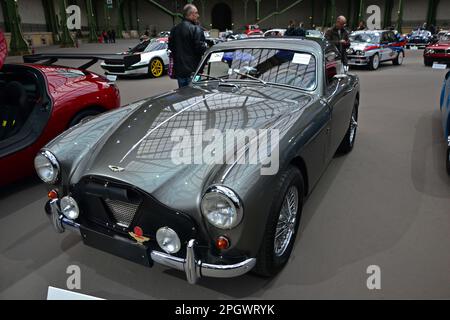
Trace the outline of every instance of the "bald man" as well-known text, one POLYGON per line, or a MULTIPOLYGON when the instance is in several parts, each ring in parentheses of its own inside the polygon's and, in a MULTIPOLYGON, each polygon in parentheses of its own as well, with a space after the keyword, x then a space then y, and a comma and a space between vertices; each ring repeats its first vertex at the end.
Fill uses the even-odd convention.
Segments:
POLYGON ((343 16, 339 16, 336 21, 336 23, 334 27, 326 31, 325 37, 328 41, 336 45, 342 56, 343 61, 344 65, 347 65, 347 59, 346 50, 350 47, 349 32, 345 28, 347 23, 347 19, 343 16))
POLYGON ((207 49, 206 41, 203 29, 199 26, 199 13, 196 6, 187 3, 183 10, 183 21, 172 29, 169 38, 169 49, 173 58, 174 76, 178 80, 178 84, 180 88, 188 86, 192 80, 192 76, 201 60, 203 55, 207 49))

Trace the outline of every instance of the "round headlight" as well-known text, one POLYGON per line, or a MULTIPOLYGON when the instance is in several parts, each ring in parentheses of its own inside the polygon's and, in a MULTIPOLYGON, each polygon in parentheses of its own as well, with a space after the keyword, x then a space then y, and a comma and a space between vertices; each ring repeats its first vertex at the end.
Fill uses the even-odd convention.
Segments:
POLYGON ((159 245, 166 253, 170 254, 174 254, 180 251, 181 247, 181 242, 176 232, 173 230, 167 227, 163 227, 158 230, 156 236, 157 241, 159 245))
POLYGON ((77 202, 72 197, 66 196, 67 197, 63 197, 60 201, 60 207, 62 212, 64 216, 68 218, 68 219, 75 220, 79 217, 79 208, 77 202))
POLYGON ((202 200, 201 205, 202 214, 203 214, 209 223, 218 228, 229 230, 234 228, 239 225, 243 217, 243 209, 239 197, 231 190, 222 186, 214 186, 207 191, 202 200))
POLYGON ((35 158, 34 163, 35 169, 40 179, 44 182, 49 184, 53 184, 57 182, 59 174, 60 169, 59 164, 55 156, 51 152, 47 151, 41 151, 35 158))

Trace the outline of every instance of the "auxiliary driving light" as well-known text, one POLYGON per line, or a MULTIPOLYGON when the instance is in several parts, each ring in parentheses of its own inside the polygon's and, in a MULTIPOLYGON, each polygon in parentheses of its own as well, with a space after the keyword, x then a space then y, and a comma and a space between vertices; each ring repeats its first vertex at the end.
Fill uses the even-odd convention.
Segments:
POLYGON ((156 235, 156 239, 159 245, 166 253, 170 254, 174 254, 180 251, 181 247, 181 242, 176 232, 168 227, 163 227, 158 230, 156 235))
POLYGON ((77 202, 72 197, 66 196, 61 199, 60 202, 61 211, 65 217, 72 220, 76 220, 79 216, 79 208, 77 202))

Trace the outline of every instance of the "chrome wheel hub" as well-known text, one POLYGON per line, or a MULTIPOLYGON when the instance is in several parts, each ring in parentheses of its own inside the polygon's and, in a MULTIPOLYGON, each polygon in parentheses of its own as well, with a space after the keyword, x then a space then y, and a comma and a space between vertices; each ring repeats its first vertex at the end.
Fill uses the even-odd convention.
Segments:
POLYGON ((350 135, 349 140, 350 138, 350 144, 353 145, 356 135, 357 128, 358 126, 356 110, 354 108, 352 115, 350 127, 350 135))
POLYGON ((299 199, 298 194, 298 190, 296 186, 291 186, 288 191, 283 202, 278 221, 275 234, 274 247, 274 252, 277 257, 282 256, 286 251, 290 243, 295 232, 295 228, 297 220, 298 206, 299 199))

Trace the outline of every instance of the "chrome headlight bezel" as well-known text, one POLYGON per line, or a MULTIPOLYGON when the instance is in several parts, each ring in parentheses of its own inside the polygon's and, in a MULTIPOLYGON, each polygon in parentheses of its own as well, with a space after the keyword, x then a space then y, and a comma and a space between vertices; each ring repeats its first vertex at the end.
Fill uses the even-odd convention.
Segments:
POLYGON ((203 196, 200 205, 202 214, 208 223, 215 227, 219 229, 226 230, 230 230, 236 228, 242 222, 244 213, 243 204, 240 198, 234 191, 229 188, 224 186, 217 185, 215 186, 209 187, 203 196), (228 204, 233 213, 232 216, 227 219, 228 223, 221 223, 217 220, 214 220, 214 214, 219 215, 218 211, 213 211, 209 210, 206 206, 206 201, 214 201, 214 196, 217 200, 221 200, 228 204))
POLYGON ((60 166, 58 161, 54 154, 53 154, 48 150, 43 150, 38 153, 34 160, 35 171, 36 169, 37 174, 41 180, 45 183, 50 184, 54 184, 58 182, 60 175, 60 166), (41 173, 36 162, 40 157, 45 158, 46 161, 48 161, 48 165, 51 167, 52 173, 50 178, 47 178, 43 175, 41 173))

